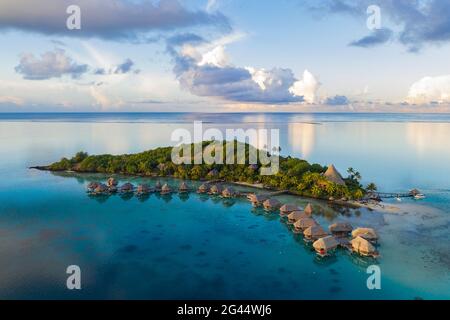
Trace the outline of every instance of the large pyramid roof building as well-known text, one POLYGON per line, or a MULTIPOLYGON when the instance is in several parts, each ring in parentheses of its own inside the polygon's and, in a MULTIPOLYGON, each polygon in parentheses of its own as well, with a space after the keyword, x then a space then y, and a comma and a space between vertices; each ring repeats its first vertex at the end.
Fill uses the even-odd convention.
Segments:
POLYGON ((329 165, 327 170, 323 175, 326 179, 339 185, 345 185, 345 183, 341 175, 337 170, 333 164, 332 164, 330 165, 329 165))

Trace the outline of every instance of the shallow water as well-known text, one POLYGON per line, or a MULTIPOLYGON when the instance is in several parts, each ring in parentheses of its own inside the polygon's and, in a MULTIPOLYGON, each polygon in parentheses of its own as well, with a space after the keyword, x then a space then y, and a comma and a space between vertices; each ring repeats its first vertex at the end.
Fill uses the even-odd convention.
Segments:
MULTIPOLYGON (((450 133, 450 123, 444 118, 422 119, 401 118, 394 121, 339 116, 337 122, 330 116, 300 115, 259 115, 252 119, 261 127, 281 129, 282 152, 324 164, 334 162, 341 171, 350 166, 358 168, 366 182, 374 180, 384 191, 402 191, 417 186, 427 192, 427 200, 418 203, 405 199, 398 214, 384 214, 365 210, 335 210, 320 202, 314 202, 316 219, 325 227, 337 220, 348 220, 355 226, 371 225, 381 234, 379 265, 382 271, 382 290, 367 290, 366 266, 376 262, 340 252, 333 258, 319 260, 301 238, 294 236, 278 216, 252 209, 250 204, 243 200, 230 201, 190 194, 188 198, 158 196, 154 194, 143 200, 114 196, 107 198, 91 198, 84 192, 87 181, 107 178, 99 175, 58 175, 26 169, 31 165, 46 164, 81 150, 91 153, 129 153, 171 144, 170 135, 172 130, 181 127, 191 128, 192 115, 166 115, 157 117, 157 124, 149 115, 134 117, 85 118, 37 117, 25 119, 19 117, 0 120, 0 298, 113 298, 162 299, 166 298, 331 299, 383 299, 450 298, 449 199, 450 148, 446 139, 450 133), (77 292, 66 290, 66 266, 79 265, 82 271, 82 290, 77 292)), ((250 116, 208 116, 209 127, 252 127, 250 116)), ((304 206, 308 200, 284 196, 279 200, 304 206)), ((122 178, 137 183, 140 179, 122 178)), ((174 187, 180 182, 168 180, 174 187)))

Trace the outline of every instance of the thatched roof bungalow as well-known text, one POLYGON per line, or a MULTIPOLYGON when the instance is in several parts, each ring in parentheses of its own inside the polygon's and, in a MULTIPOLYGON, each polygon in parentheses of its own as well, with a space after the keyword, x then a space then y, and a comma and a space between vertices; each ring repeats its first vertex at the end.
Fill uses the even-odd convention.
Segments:
POLYGON ((353 228, 351 224, 346 222, 338 222, 329 226, 329 231, 335 236, 342 237, 347 236, 352 232, 353 228))
POLYGON ((134 191, 134 185, 128 182, 126 183, 120 187, 119 191, 122 193, 130 193, 134 191))
POLYGON ((205 184, 201 184, 203 185, 200 185, 197 191, 197 193, 202 194, 203 194, 207 193, 209 189, 207 185, 205 184))
POLYGON ((222 188, 221 187, 217 185, 213 185, 210 189, 209 193, 213 195, 217 195, 221 194, 222 190, 222 188))
POLYGON ((303 232, 303 233, 306 239, 309 240, 316 240, 320 238, 324 237, 328 235, 326 231, 319 225, 314 225, 309 227, 303 232))
POLYGON ((99 183, 96 188, 95 188, 93 192, 96 194, 101 195, 99 194, 104 194, 108 193, 108 188, 105 184, 101 183, 99 183))
POLYGON ((117 186, 111 185, 112 186, 108 186, 108 189, 110 193, 116 193, 118 191, 117 186))
POLYGON ((226 198, 231 198, 236 196, 236 193, 234 189, 230 187, 226 188, 222 191, 222 196, 226 198))
POLYGON ((265 210, 269 210, 270 211, 279 209, 281 207, 281 203, 276 199, 271 198, 264 201, 263 204, 265 210))
POLYGON ((309 203, 308 203, 304 210, 305 214, 309 215, 307 216, 312 216, 313 212, 313 208, 311 204, 309 203))
POLYGON ((335 183, 339 185, 345 185, 345 183, 342 176, 338 171, 333 164, 330 164, 327 169, 325 173, 323 173, 323 176, 329 181, 335 183))
POLYGON ((150 193, 151 190, 149 186, 145 184, 142 184, 138 185, 136 192, 137 195, 145 195, 149 193, 150 193))
POLYGON ((293 211, 287 216, 288 220, 288 223, 293 224, 297 221, 301 219, 309 218, 312 217, 305 212, 306 211, 293 211))
POLYGON ((421 191, 417 189, 413 189, 409 191, 409 194, 412 196, 416 196, 422 193, 421 192, 421 191))
POLYGON ((184 193, 189 192, 189 188, 187 184, 185 184, 187 183, 183 181, 183 183, 182 181, 179 187, 179 191, 180 193, 184 193))
POLYGON ((168 184, 166 182, 166 185, 165 183, 161 189, 161 194, 168 194, 172 193, 172 190, 168 184))
POLYGON ((97 182, 90 182, 87 186, 88 191, 94 191, 99 185, 99 183, 97 182))
POLYGON ((107 180, 107 186, 110 187, 114 187, 112 186, 116 187, 118 185, 118 181, 115 178, 111 177, 107 180))
POLYGON ((280 207, 280 215, 284 216, 289 214, 295 211, 299 211, 300 210, 296 205, 290 204, 284 204, 284 205, 280 207))
POLYGON ((370 228, 358 228, 352 231, 352 237, 355 238, 360 237, 369 241, 372 242, 376 243, 378 240, 378 236, 374 229, 370 228))
POLYGON ((363 238, 359 236, 352 240, 351 241, 351 245, 352 251, 359 254, 364 256, 368 256, 377 257, 378 253, 375 248, 370 242, 363 238))
POLYGON ((253 205, 254 206, 259 206, 263 204, 268 198, 267 196, 254 194, 249 194, 247 197, 247 198, 253 205))
POLYGON ((155 185, 155 190, 160 191, 161 191, 162 185, 160 181, 157 181, 155 185))
POLYGON ((308 228, 312 226, 317 225, 317 223, 314 219, 310 218, 303 218, 305 219, 300 219, 294 223, 294 230, 297 232, 302 232, 308 228))
POLYGON ((318 254, 322 256, 324 256, 328 254, 337 248, 339 244, 337 240, 332 236, 327 236, 317 240, 313 243, 313 247, 318 254))

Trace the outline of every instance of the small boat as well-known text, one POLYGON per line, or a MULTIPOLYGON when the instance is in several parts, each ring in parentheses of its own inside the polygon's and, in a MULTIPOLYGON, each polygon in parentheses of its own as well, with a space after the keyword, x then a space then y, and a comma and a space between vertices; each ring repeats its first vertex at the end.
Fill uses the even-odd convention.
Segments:
POLYGON ((414 199, 417 200, 425 199, 427 197, 423 194, 416 194, 415 196, 414 194, 414 199))
POLYGON ((396 199, 398 202, 402 202, 402 199, 398 196, 397 195, 396 199))

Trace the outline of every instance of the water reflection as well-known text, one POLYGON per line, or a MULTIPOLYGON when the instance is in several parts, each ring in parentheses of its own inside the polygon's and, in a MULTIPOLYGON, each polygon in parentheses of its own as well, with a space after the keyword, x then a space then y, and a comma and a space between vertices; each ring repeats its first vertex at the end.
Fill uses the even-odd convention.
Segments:
POLYGON ((313 150, 314 145, 315 141, 315 136, 316 132, 315 130, 316 124, 298 123, 288 123, 288 132, 289 144, 293 153, 292 155, 304 159, 309 159, 313 150))

